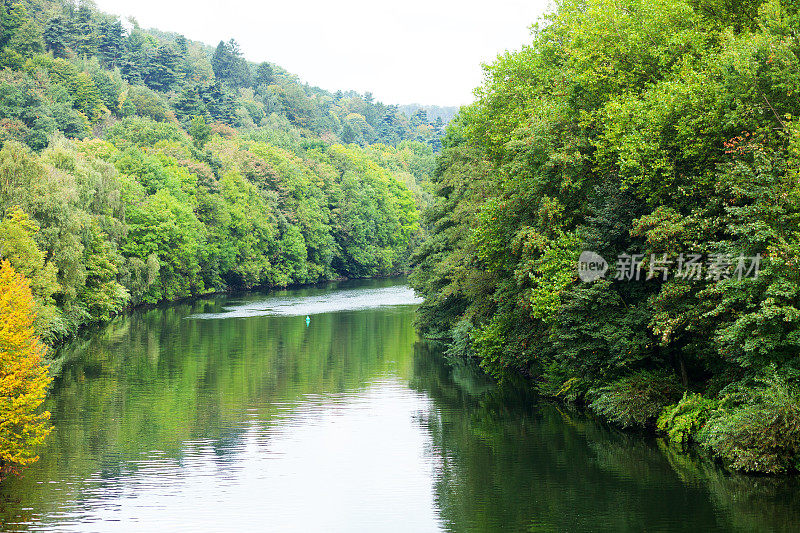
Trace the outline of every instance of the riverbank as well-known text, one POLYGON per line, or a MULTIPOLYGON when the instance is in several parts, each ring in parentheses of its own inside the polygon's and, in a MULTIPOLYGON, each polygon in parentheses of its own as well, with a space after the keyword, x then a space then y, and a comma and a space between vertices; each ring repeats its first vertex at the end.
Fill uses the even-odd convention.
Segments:
POLYGON ((433 186, 435 195, 422 223, 432 230, 412 259, 411 283, 426 302, 419 307, 421 334, 451 337, 453 355, 478 357, 484 369, 497 378, 517 372, 532 376, 541 393, 580 402, 621 427, 661 430, 677 445, 697 443, 735 470, 756 474, 795 474, 800 466, 800 249, 800 189, 796 170, 800 165, 800 100, 788 96, 800 80, 800 13, 797 2, 774 0, 710 9, 707 2, 682 1, 649 3, 602 0, 565 0, 539 22, 527 45, 488 64, 476 101, 450 123, 433 186))
POLYGON ((51 376, 58 377, 65 362, 64 357, 57 354, 63 353, 63 349, 74 342, 80 342, 81 338, 90 337, 116 320, 122 319, 134 312, 162 309, 183 304, 192 304, 205 299, 221 297, 229 298, 244 295, 317 288, 322 289, 331 288, 352 283, 356 284, 371 281, 383 281, 388 282, 404 280, 407 273, 396 273, 391 275, 381 276, 372 276, 365 278, 353 278, 341 277, 310 283, 300 283, 283 286, 270 285, 244 290, 211 291, 206 293, 162 301, 154 304, 143 303, 128 306, 113 315, 107 320, 84 323, 77 330, 47 346, 48 350, 46 360, 49 367, 51 376))
MULTIPOLYGON (((659 437, 678 453, 700 451, 728 469, 752 475, 797 475, 800 470, 800 403, 796 389, 774 372, 751 382, 727 388, 715 394, 685 390, 675 374, 642 371, 604 386, 598 386, 581 393, 571 392, 569 382, 555 394, 543 393, 546 397, 558 402, 577 406, 592 413, 604 421, 624 430, 642 432, 659 437)), ((536 381, 530 380, 531 387, 541 391, 536 381)))

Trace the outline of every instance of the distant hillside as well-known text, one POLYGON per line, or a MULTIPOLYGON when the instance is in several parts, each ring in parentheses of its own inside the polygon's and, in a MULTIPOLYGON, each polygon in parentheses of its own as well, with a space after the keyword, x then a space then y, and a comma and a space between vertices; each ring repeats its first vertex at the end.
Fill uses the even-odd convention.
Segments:
MULTIPOLYGON (((363 146, 377 142, 392 145, 409 140, 423 142, 438 150, 443 124, 447 122, 447 114, 438 125, 435 119, 441 115, 435 106, 394 106, 375 101, 370 93, 360 94, 354 91, 329 91, 303 83, 297 76, 272 63, 255 64, 245 60, 235 39, 222 40, 215 46, 192 41, 177 33, 139 27, 135 20, 121 21, 118 17, 101 12, 90 2, 40 0, 6 1, 3 32, 9 45, 0 59, 0 66, 14 70, 28 70, 46 65, 34 55, 44 52, 52 59, 62 59, 93 77, 101 70, 110 74, 115 83, 93 82, 102 95, 106 109, 114 116, 125 111, 117 108, 119 95, 128 92, 127 87, 147 89, 154 92, 155 107, 166 106, 185 127, 194 115, 237 128, 250 129, 285 123, 303 136, 321 137, 330 142, 354 143, 363 146), (17 33, 14 20, 25 22, 24 30, 17 33), (430 110, 430 119, 419 108, 430 110), (19 43, 10 43, 12 34, 19 43)), ((94 125, 100 117, 91 111, 86 116, 94 125)))
POLYGON ((459 107, 455 106, 444 106, 426 105, 414 103, 414 104, 399 105, 398 109, 408 116, 412 116, 420 110, 424 110, 426 112, 428 120, 432 123, 436 123, 437 119, 441 119, 445 127, 459 111, 459 107))

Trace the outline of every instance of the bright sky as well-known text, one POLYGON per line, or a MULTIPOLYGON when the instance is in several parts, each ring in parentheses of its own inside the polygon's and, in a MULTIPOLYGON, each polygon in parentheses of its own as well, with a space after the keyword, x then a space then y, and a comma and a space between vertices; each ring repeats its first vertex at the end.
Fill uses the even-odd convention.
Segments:
POLYGON ((481 62, 490 62, 503 50, 516 49, 529 40, 529 28, 550 6, 550 0, 397 0, 390 2, 375 0, 152 0, 94 0, 101 10, 125 17, 134 16, 142 26, 181 33, 191 39, 215 45, 221 40, 237 39, 247 59, 255 62, 270 61, 299 76, 304 81, 332 91, 339 90, 371 91, 379 101, 395 104, 419 103, 441 105, 462 105, 472 101, 472 89, 479 85, 482 78, 481 62))

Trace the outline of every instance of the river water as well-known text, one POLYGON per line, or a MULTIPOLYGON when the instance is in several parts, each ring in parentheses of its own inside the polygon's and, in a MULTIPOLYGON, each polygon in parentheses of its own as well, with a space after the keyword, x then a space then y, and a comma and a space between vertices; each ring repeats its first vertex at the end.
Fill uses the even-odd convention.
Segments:
POLYGON ((324 287, 216 298, 131 313, 63 348, 64 365, 47 402, 54 428, 39 461, 19 478, 0 483, 0 529, 11 531, 285 531, 800 531, 800 488, 796 479, 751 478, 727 473, 703 457, 676 453, 657 439, 620 432, 575 411, 537 399, 524 384, 493 384, 471 365, 449 361, 436 346, 418 340, 413 324, 416 297, 398 280, 332 284, 324 287))

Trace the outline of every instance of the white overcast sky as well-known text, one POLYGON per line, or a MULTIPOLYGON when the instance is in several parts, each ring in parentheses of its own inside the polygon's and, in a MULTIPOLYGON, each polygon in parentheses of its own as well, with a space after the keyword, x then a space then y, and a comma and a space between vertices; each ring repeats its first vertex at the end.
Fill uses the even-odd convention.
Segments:
POLYGON ((411 0, 388 2, 377 0, 227 0, 223 2, 206 0, 94 0, 101 10, 125 17, 134 16, 141 26, 182 33, 190 39, 212 44, 233 38, 239 42, 246 58, 254 62, 271 61, 297 75, 304 81, 332 91, 339 90, 371 91, 379 101, 394 104, 419 103, 441 105, 462 105, 472 101, 472 90, 482 79, 481 62, 490 62, 504 50, 517 49, 529 40, 529 28, 551 5, 549 0, 489 0, 482 2, 466 0, 411 0))

